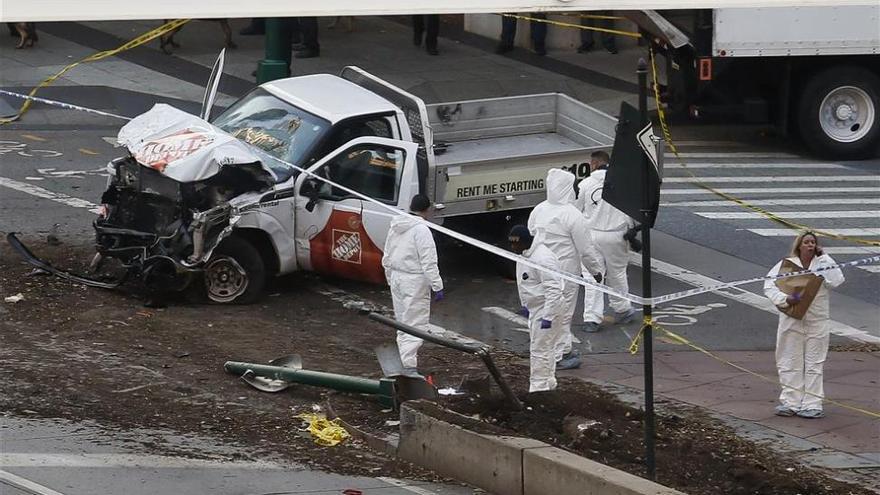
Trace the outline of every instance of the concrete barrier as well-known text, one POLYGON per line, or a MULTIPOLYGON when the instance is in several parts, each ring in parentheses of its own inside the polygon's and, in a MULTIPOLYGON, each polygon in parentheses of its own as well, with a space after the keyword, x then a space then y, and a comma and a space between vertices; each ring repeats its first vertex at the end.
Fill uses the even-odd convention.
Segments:
POLYGON ((412 401, 404 404, 401 409, 400 439, 397 452, 400 458, 499 495, 685 495, 677 491, 532 439, 499 435, 500 429, 425 401, 412 401))

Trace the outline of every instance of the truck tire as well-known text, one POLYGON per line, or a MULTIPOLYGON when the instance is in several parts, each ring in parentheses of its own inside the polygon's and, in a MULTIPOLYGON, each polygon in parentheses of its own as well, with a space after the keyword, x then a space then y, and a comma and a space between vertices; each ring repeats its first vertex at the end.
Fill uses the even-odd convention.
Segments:
POLYGON ((256 302, 262 294, 267 277, 265 264, 258 250, 248 241, 240 237, 230 236, 220 243, 205 266, 204 275, 205 288, 207 297, 213 302, 223 304, 250 304, 256 302))
POLYGON ((802 91, 796 115, 801 136, 807 146, 817 154, 832 159, 861 159, 876 156, 880 145, 880 78, 868 69, 852 66, 838 66, 827 69, 812 76, 802 91))

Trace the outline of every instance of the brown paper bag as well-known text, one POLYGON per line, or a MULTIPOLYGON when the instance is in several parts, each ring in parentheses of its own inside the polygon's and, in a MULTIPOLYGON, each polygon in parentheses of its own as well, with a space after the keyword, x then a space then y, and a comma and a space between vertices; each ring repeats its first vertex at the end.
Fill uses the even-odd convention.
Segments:
MULTIPOLYGON (((777 280, 775 283, 780 290, 787 295, 799 293, 801 297, 799 302, 784 308, 779 306, 778 309, 787 315, 796 319, 802 319, 806 313, 818 292, 824 279, 813 274, 805 274, 777 280)), ((804 270, 800 266, 785 258, 779 271, 780 275, 804 270)))

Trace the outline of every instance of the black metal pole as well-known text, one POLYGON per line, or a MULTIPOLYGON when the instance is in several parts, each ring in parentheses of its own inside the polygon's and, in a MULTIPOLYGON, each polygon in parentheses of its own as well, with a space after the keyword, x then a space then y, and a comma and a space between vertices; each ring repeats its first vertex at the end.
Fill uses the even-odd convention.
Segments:
MULTIPOLYGON (((645 458, 648 479, 656 480, 655 451, 655 427, 653 385, 653 345, 652 328, 651 324, 645 324, 643 331, 643 347, 645 398, 645 458)), ((651 277, 650 221, 645 221, 642 225, 642 271, 643 297, 650 298, 652 294, 651 277)), ((648 123, 647 108, 647 62, 643 59, 639 59, 637 70, 639 89, 640 128, 644 128, 648 123)), ((646 155, 642 157, 643 176, 644 204, 643 212, 646 220, 652 216, 649 184, 651 179, 649 167, 651 166, 646 155)), ((643 306, 644 321, 649 321, 652 313, 652 307, 649 303, 643 306)))

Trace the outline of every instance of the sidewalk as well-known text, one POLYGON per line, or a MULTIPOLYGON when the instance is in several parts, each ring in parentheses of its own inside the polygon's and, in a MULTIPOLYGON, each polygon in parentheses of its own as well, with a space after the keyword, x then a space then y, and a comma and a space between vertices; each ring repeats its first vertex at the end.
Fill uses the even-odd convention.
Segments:
MULTIPOLYGON (((697 351, 655 352, 653 369, 655 395, 659 403, 663 398, 704 408, 731 426, 742 436, 763 443, 792 458, 818 467, 832 469, 836 476, 862 482, 873 480, 866 485, 880 488, 880 419, 831 403, 825 403, 826 418, 814 420, 773 415, 780 388, 776 385, 745 373, 697 351)), ((825 390, 827 398, 848 405, 876 412, 880 410, 880 357, 877 353, 830 351, 825 365, 825 390)), ((588 355, 581 369, 559 373, 605 384, 609 383, 642 392, 644 387, 642 354, 611 353, 588 355)), ((774 353, 770 351, 732 351, 713 353, 718 357, 774 380, 776 376, 774 353)), ((638 405, 643 405, 643 395, 631 398, 638 405)))

